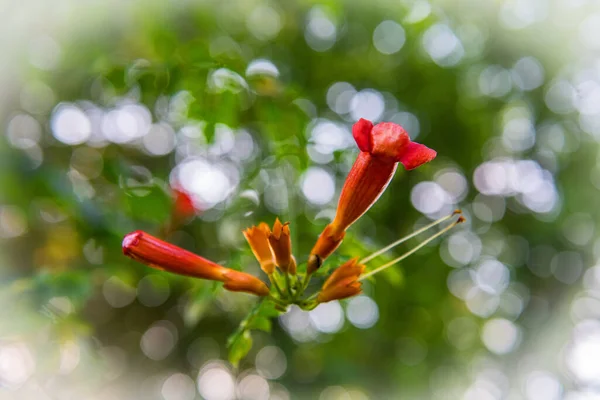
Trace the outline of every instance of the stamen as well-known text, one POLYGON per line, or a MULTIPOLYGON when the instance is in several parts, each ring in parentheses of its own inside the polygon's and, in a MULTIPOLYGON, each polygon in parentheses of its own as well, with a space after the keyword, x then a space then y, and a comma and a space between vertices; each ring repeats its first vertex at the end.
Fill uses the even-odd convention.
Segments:
POLYGON ((418 235, 439 224, 444 222, 452 217, 457 214, 462 214, 461 210, 457 209, 451 214, 441 218, 410 234, 402 238, 375 252, 359 261, 360 264, 364 264, 368 262, 391 249, 396 246, 403 243, 408 240, 418 235))
POLYGON ((403 260, 411 255, 437 238, 450 230, 459 224, 465 222, 465 218, 461 215, 456 221, 427 239, 409 251, 395 259, 365 274, 360 277, 357 281, 361 281, 403 260))

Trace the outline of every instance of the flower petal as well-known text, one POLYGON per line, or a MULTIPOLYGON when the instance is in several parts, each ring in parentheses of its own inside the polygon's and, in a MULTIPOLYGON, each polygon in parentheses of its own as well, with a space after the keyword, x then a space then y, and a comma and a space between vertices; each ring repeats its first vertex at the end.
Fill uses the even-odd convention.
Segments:
POLYGON ((323 288, 321 292, 318 295, 317 300, 322 303, 334 300, 338 300, 343 299, 360 294, 362 291, 362 284, 356 280, 356 277, 347 277, 336 284, 327 288, 323 288))
POLYGON ((388 121, 375 125, 371 133, 372 139, 372 149, 371 154, 375 157, 388 160, 391 162, 397 162, 397 155, 402 153, 410 142, 409 134, 399 125, 388 121))
POLYGON ((397 167, 397 162, 389 162, 365 152, 361 152, 358 156, 345 181, 339 200, 335 218, 332 224, 333 228, 332 234, 337 237, 369 209, 377 200, 383 192, 391 180, 397 167))
POLYGON ((352 133, 355 140, 360 150, 364 152, 370 152, 372 147, 371 142, 371 132, 373 128, 373 123, 365 119, 362 118, 353 125, 352 129, 352 133))
POLYGON ((259 262, 263 271, 268 274, 273 273, 275 266, 274 258, 272 252, 269 242, 268 237, 270 233, 270 229, 266 223, 261 223, 257 226, 255 226, 245 229, 243 233, 256 258, 259 262))
POLYGON ((295 264, 291 269, 290 267, 292 260, 291 243, 289 223, 281 224, 278 218, 277 218, 274 224, 272 232, 268 234, 268 240, 276 261, 277 266, 284 271, 290 272, 291 273, 295 271, 295 264))
POLYGON ((185 191, 177 188, 173 190, 175 198, 174 205, 174 212, 177 217, 188 218, 186 217, 195 216, 196 210, 193 200, 189 194, 185 191))
POLYGON ((406 170, 411 170, 418 167, 423 164, 428 162, 432 160, 437 156, 437 152, 431 149, 424 145, 414 142, 410 142, 403 150, 398 156, 398 161, 402 163, 406 170))
POLYGON ((332 273, 325 282, 322 288, 324 290, 332 286, 336 285, 342 280, 349 277, 353 277, 355 281, 355 279, 363 273, 365 266, 361 264, 358 264, 358 258, 354 258, 349 260, 336 269, 332 273))

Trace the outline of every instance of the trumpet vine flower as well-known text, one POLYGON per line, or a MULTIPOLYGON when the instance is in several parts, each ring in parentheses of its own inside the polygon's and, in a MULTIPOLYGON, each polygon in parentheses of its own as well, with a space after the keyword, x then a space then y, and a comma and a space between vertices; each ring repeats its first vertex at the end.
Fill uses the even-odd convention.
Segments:
POLYGON ((347 298, 362 293, 361 283, 358 278, 363 274, 366 267, 362 264, 357 263, 359 259, 355 258, 348 261, 335 270, 324 283, 317 297, 318 302, 320 303, 347 298))
POLYGON ((246 229, 243 233, 254 255, 258 261, 263 271, 268 275, 274 274, 275 266, 275 262, 272 249, 269 242, 270 228, 266 223, 262 222, 258 226, 254 226, 246 229))
POLYGON ((374 126, 370 121, 361 118, 353 127, 352 133, 360 152, 348 175, 343 187, 333 222, 326 227, 315 244, 309 257, 308 268, 309 274, 317 270, 328 256, 335 251, 342 241, 348 228, 376 202, 390 182, 396 170, 398 163, 402 163, 406 170, 411 170, 434 159, 438 153, 421 144, 411 141, 407 133, 400 125, 388 122, 380 123, 374 126))
MULTIPOLYGON (((411 141, 407 133, 400 125, 384 122, 376 125, 361 118, 353 127, 352 133, 360 151, 344 183, 333 221, 324 228, 307 258, 306 267, 298 266, 293 256, 289 222, 281 223, 277 217, 272 229, 264 222, 243 231, 251 250, 270 283, 270 287, 258 277, 223 266, 141 231, 134 231, 124 237, 122 247, 125 255, 148 266, 178 274, 202 279, 222 282, 227 291, 244 292, 268 299, 263 304, 271 304, 280 312, 286 310, 289 305, 296 304, 307 311, 321 303, 347 298, 361 293, 363 280, 399 262, 465 220, 462 216, 403 255, 386 264, 368 271, 365 264, 403 242, 453 217, 459 211, 438 220, 360 260, 352 259, 344 263, 332 272, 318 291, 309 294, 308 283, 313 275, 330 255, 340 246, 348 228, 374 204, 390 182, 399 162, 408 171, 434 159, 436 155, 435 151, 421 144, 411 141)), ((242 345, 239 341, 249 341, 247 333, 249 327, 271 323, 266 321, 257 322, 256 318, 265 318, 260 308, 250 313, 230 341, 234 363, 250 348, 247 342, 242 345), (235 351, 242 347, 245 352, 235 351)), ((192 215, 194 206, 188 196, 176 193, 176 217, 192 215)))
POLYGON ((209 280, 220 281, 224 283, 224 288, 231 291, 245 292, 260 296, 266 296, 270 293, 268 287, 259 279, 249 274, 227 268, 181 248, 163 241, 143 231, 134 231, 124 237, 122 244, 123 253, 135 260, 154 268, 188 276, 209 280))

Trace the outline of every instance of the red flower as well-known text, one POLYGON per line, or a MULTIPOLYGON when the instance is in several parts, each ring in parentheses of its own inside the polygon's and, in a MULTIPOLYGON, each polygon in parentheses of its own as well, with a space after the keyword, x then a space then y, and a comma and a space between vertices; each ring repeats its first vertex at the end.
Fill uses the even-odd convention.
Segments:
POLYGON ((183 275, 224 282, 225 289, 232 291, 240 291, 266 297, 269 293, 268 287, 259 279, 251 275, 224 267, 179 247, 163 241, 145 232, 137 230, 124 237, 122 244, 123 253, 135 260, 151 267, 183 275))
POLYGON ((173 218, 178 220, 183 219, 184 220, 190 217, 195 216, 196 212, 196 208, 193 201, 191 197, 185 190, 178 188, 173 188, 174 198, 175 196, 173 211, 173 218))
POLYGON ((164 223, 160 229, 160 236, 162 237, 166 236, 171 232, 177 229, 182 225, 190 221, 194 217, 196 216, 197 209, 190 194, 178 185, 174 185, 172 189, 173 204, 172 205, 170 219, 164 223))
POLYGON ((411 141, 405 130, 399 125, 387 122, 381 123, 374 126, 371 122, 361 118, 353 127, 353 135, 358 146, 361 151, 350 172, 342 189, 334 221, 325 228, 312 250, 309 258, 307 270, 309 274, 318 269, 324 260, 340 245, 349 226, 353 223, 371 207, 383 192, 393 176, 399 161, 409 171, 435 158, 438 153, 421 144, 411 141))

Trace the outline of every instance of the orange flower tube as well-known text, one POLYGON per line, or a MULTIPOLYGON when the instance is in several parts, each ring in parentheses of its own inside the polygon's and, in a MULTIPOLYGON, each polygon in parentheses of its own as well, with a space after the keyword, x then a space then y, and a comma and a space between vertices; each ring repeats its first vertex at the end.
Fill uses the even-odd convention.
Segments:
POLYGON ((371 122, 361 118, 353 127, 353 135, 358 146, 361 151, 349 173, 342 189, 335 218, 323 231, 312 250, 308 261, 307 272, 310 274, 320 267, 323 261, 340 245, 349 226, 353 223, 371 207, 383 192, 391 180, 397 167, 398 162, 402 163, 406 170, 411 170, 435 158, 438 153, 421 144, 411 141, 405 130, 398 124, 386 122, 373 126, 371 122))
POLYGON ((270 246, 269 240, 270 228, 264 221, 257 226, 253 226, 243 231, 243 233, 253 253, 260 264, 262 270, 269 275, 273 273, 275 268, 275 263, 273 253, 270 246))
POLYGON ((273 227, 273 231, 269 234, 268 239, 272 250, 275 256, 276 264, 280 269, 293 275, 296 274, 296 262, 292 254, 291 247, 291 243, 289 223, 282 224, 277 217, 273 227))
POLYGON ((227 269, 224 273, 224 288, 227 290, 237 292, 245 292, 257 295, 258 296, 266 296, 270 293, 268 287, 259 279, 249 274, 231 269, 227 269))
POLYGON ((334 271, 325 282, 320 293, 318 295, 317 299, 320 303, 347 298, 362 293, 361 283, 358 279, 365 269, 364 265, 358 263, 357 258, 354 258, 345 263, 334 271))
POLYGON ((163 241, 145 232, 139 230, 128 234, 124 238, 122 244, 123 253, 130 258, 154 268, 171 272, 182 275, 224 282, 224 286, 227 290, 247 292, 259 296, 266 296, 270 293, 268 287, 259 279, 251 275, 224 267, 179 247, 163 241))

